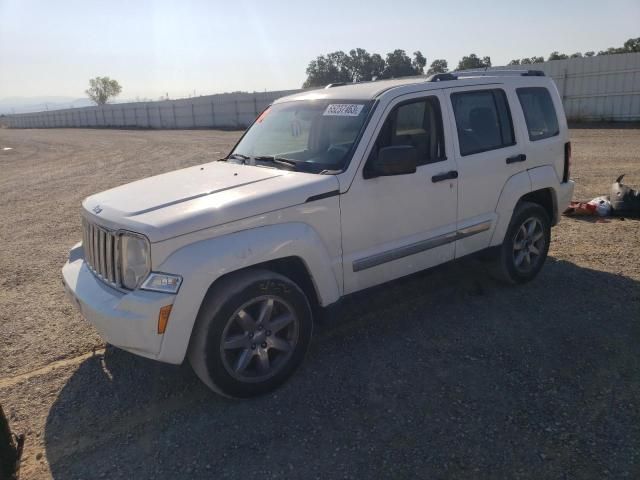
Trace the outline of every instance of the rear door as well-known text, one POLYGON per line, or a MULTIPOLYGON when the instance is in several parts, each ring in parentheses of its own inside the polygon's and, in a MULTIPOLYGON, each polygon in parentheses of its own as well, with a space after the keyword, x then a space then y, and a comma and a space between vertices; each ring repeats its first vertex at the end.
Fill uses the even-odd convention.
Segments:
POLYGON ((496 207, 503 187, 509 178, 527 168, 527 159, 521 147, 520 132, 515 128, 509 103, 514 101, 515 95, 513 90, 501 84, 455 88, 448 90, 449 105, 452 130, 455 134, 455 158, 459 174, 458 181, 457 239, 455 253, 456 258, 488 247, 497 220, 496 207))

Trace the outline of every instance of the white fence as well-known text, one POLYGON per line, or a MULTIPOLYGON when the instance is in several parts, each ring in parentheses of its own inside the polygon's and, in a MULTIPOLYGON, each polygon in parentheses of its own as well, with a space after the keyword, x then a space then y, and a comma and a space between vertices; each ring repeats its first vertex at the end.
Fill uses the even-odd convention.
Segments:
POLYGON ((276 99, 297 92, 297 90, 251 93, 224 94, 165 101, 112 104, 100 106, 67 109, 7 116, 8 123, 11 128, 26 128, 103 127, 128 128, 181 129, 200 128, 244 128, 252 122, 260 112, 276 99))
MULTIPOLYGON (((277 98, 294 93, 300 90, 215 95, 168 101, 118 104, 7 116, 9 126, 15 128, 98 127, 175 129, 204 128, 243 128, 250 124, 264 108, 277 98)), ((528 66, 495 67, 503 69, 534 69, 541 70, 554 79, 562 97, 567 117, 573 121, 640 121, 640 53, 631 53, 552 61, 528 66)))
POLYGON ((525 69, 529 68, 544 71, 546 75, 553 78, 563 99, 566 116, 573 121, 640 121, 640 53, 629 53, 550 61, 532 65, 520 65, 498 68, 505 69, 525 69))

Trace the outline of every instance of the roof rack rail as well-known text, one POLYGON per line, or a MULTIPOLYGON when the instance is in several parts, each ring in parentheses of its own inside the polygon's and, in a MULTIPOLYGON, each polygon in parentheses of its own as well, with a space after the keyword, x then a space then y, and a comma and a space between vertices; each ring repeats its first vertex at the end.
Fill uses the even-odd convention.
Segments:
POLYGON ((496 69, 492 70, 474 70, 456 71, 448 73, 440 73, 429 76, 426 80, 428 82, 435 82, 456 80, 460 78, 480 76, 546 76, 544 72, 540 70, 517 70, 496 69))
POLYGON ((459 77, 478 76, 545 76, 544 71, 540 70, 519 70, 497 69, 492 70, 488 69, 486 70, 468 70, 456 72, 452 72, 459 77))
POLYGON ((528 71, 522 74, 522 76, 546 76, 544 71, 540 70, 528 70, 528 71))
POLYGON ((343 86, 347 85, 347 82, 337 82, 335 83, 331 83, 326 85, 324 88, 327 89, 335 87, 343 86))
POLYGON ((428 77, 426 81, 429 82, 435 82, 444 81, 457 80, 457 76, 454 75, 450 73, 440 73, 438 74, 434 74, 428 77))

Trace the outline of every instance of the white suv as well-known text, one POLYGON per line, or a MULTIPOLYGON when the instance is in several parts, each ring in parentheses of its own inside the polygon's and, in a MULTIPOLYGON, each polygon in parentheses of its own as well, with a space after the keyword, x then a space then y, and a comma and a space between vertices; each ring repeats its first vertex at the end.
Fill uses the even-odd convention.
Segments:
POLYGON ((491 71, 353 84, 300 93, 276 101, 259 116, 225 159, 149 178, 91 196, 83 202, 83 242, 74 246, 62 271, 67 294, 108 343, 149 358, 179 364, 187 354, 197 374, 208 386, 227 396, 246 397, 270 391, 286 380, 301 362, 311 339, 313 314, 352 293, 485 249, 492 254, 496 272, 509 283, 523 283, 535 277, 545 262, 550 240, 550 230, 571 198, 574 185, 569 179, 570 143, 561 100, 552 80, 539 72, 499 72, 491 71))

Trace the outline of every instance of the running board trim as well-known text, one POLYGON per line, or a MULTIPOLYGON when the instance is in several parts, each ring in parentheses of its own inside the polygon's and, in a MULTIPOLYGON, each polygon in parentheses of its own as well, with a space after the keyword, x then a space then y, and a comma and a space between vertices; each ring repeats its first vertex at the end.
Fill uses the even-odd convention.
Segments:
POLYGON ((353 271, 357 272, 412 255, 431 249, 474 235, 481 233, 490 229, 492 221, 486 221, 466 227, 456 231, 417 242, 356 260, 352 264, 353 271))

